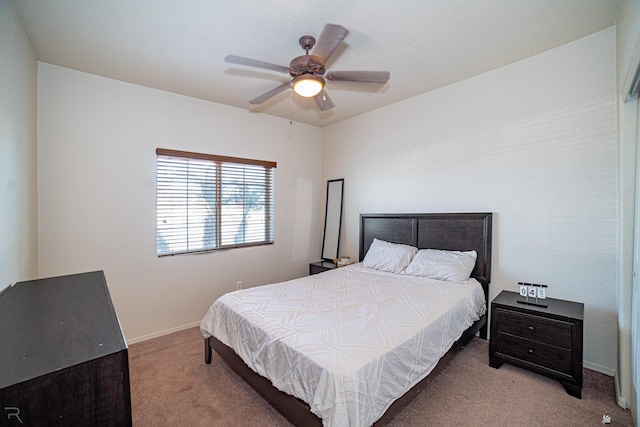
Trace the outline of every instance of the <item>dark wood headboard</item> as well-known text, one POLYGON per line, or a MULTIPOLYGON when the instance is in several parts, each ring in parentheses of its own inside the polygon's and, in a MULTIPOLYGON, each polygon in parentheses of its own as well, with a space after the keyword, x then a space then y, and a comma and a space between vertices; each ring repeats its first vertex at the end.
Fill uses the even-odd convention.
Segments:
POLYGON ((411 245, 421 249, 435 249, 465 251, 476 250, 478 257, 471 276, 483 284, 488 299, 488 286, 491 276, 491 249, 492 227, 492 213, 421 213, 417 214, 360 214, 360 243, 359 258, 361 262, 374 238, 394 243, 411 245))

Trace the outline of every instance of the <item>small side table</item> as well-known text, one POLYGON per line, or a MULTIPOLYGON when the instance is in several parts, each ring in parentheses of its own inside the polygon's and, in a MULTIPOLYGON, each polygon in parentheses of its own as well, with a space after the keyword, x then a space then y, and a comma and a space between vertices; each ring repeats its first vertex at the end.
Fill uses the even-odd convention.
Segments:
POLYGON ((317 261, 319 262, 314 262, 309 264, 309 275, 317 274, 325 271, 337 268, 337 266, 335 263, 327 261, 317 261))
POLYGON ((584 304, 552 298, 545 298, 546 308, 517 303, 524 298, 515 292, 503 291, 491 302, 491 327, 489 353, 491 367, 498 368, 505 362, 546 376, 558 380, 570 395, 580 398, 583 381, 583 334, 584 304))

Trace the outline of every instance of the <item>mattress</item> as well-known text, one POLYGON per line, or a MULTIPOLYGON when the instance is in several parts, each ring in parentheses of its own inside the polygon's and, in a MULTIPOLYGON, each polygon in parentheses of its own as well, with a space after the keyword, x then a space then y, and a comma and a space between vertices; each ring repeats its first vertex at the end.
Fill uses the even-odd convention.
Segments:
POLYGON ((270 380, 275 387, 308 403, 312 412, 321 418, 324 426, 368 426, 374 423, 394 401, 427 375, 451 346, 487 310, 482 286, 474 279, 456 283, 414 276, 384 272, 354 264, 303 278, 231 292, 216 300, 201 321, 201 331, 205 338, 213 336, 234 350, 251 369, 270 380))

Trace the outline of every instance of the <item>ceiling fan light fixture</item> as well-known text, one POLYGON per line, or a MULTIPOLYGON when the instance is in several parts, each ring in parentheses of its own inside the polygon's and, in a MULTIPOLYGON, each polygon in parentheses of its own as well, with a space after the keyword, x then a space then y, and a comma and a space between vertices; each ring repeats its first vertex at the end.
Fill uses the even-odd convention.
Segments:
POLYGON ((295 92, 301 96, 306 97, 312 97, 318 94, 324 87, 325 82, 323 78, 313 74, 303 74, 294 78, 292 82, 292 87, 295 92))

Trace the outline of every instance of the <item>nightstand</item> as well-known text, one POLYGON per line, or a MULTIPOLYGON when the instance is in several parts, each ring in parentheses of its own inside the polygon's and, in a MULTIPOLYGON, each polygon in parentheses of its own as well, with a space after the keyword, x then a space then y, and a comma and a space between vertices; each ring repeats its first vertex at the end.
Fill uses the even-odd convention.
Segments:
POLYGON ((314 262, 309 264, 309 275, 317 274, 325 271, 337 268, 337 266, 335 263, 327 261, 317 261, 319 262, 314 262))
POLYGON ((546 308, 518 303, 517 300, 525 300, 517 292, 502 291, 491 303, 491 325, 489 354, 491 367, 498 368, 505 362, 560 381, 564 388, 570 395, 580 398, 583 381, 582 369, 584 304, 557 299, 549 298, 540 301, 547 305, 546 308))

